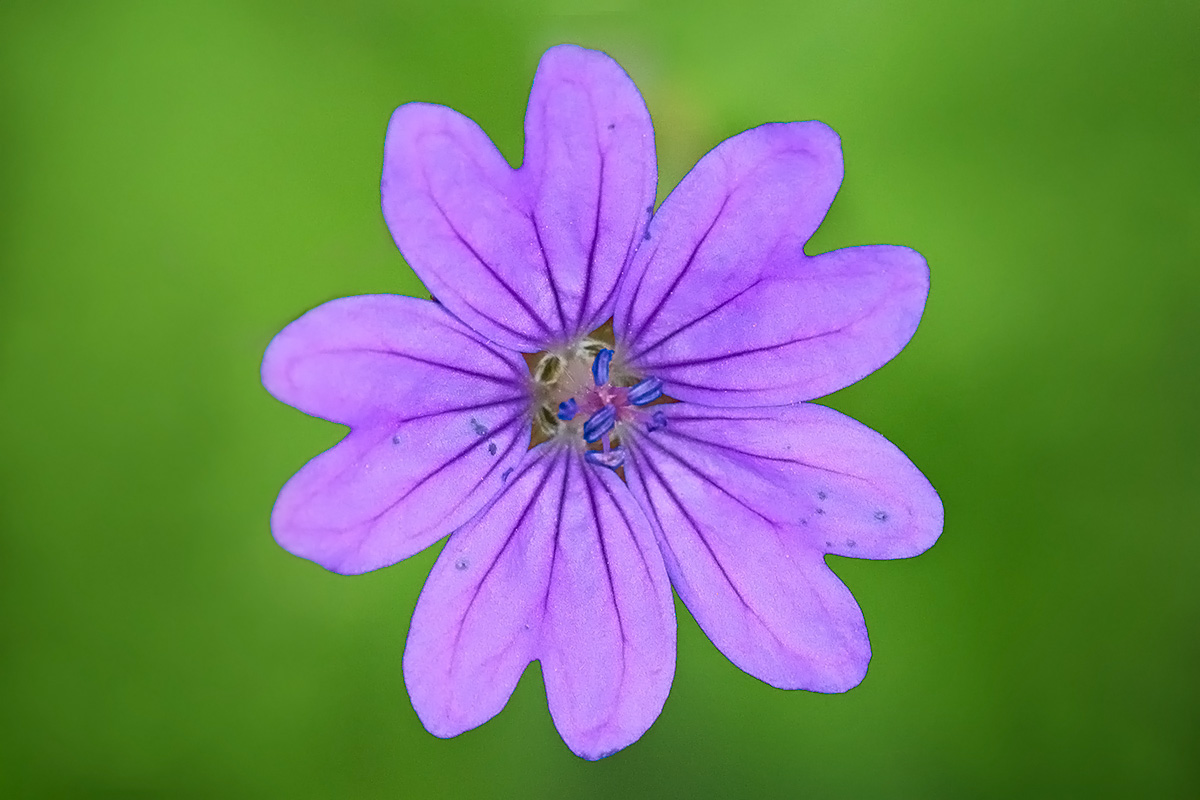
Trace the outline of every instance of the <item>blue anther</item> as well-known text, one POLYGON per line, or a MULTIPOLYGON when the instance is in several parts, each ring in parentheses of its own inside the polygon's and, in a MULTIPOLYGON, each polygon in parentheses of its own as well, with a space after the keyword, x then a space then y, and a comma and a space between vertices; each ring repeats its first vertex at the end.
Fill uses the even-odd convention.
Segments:
POLYGON ((616 408, 611 405, 607 405, 594 413, 583 425, 583 438, 590 443, 597 441, 613 429, 616 419, 616 408))
POLYGON ((616 446, 607 452, 595 451, 585 451, 585 459, 591 464, 605 467, 615 470, 622 466, 625 460, 625 450, 620 446, 616 446))
POLYGON ((642 380, 628 389, 628 399, 632 404, 640 406, 648 403, 660 397, 662 393, 663 384, 661 380, 653 377, 642 380))
POLYGON ((656 411, 651 415, 651 419, 647 424, 647 432, 653 432, 663 429, 667 426, 668 422, 666 415, 661 411, 656 411))
POLYGON ((573 419, 576 414, 578 409, 578 405, 575 399, 572 398, 559 404, 557 418, 563 421, 569 421, 573 419))
POLYGON ((602 349, 597 354, 593 363, 592 370, 596 386, 602 386, 608 383, 609 377, 609 365, 614 355, 614 351, 610 349, 602 349))

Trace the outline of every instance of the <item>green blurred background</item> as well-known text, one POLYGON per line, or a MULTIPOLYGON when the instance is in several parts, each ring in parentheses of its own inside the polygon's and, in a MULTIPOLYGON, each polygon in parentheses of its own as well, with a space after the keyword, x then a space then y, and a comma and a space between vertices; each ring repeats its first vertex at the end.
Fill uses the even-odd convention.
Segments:
POLYGON ((391 2, 5 2, 0 11, 0 407, 3 411, 0 582, 3 613, 0 671, 0 796, 817 797, 1200 796, 1198 674, 1200 621, 1200 424, 1200 7, 1194 2, 786 2, 734 9, 726 4, 567 0, 506 6, 391 2), (266 523, 278 488, 305 460, 339 439, 341 430, 276 403, 258 384, 259 357, 273 333, 308 308, 340 295, 423 291, 390 241, 377 204, 384 127, 394 106, 416 99, 448 104, 475 118, 513 161, 519 159, 524 101, 541 50, 563 40, 609 50, 640 84, 656 123, 663 195, 710 146, 760 121, 820 118, 842 134, 847 167, 843 189, 809 252, 868 242, 907 243, 929 257, 934 286, 919 334, 896 362, 828 401, 895 440, 929 476, 946 501, 946 533, 929 554, 900 563, 829 559, 864 607, 876 653, 864 684, 844 696, 778 692, 739 672, 715 650, 681 608, 678 677, 662 717, 640 742, 600 764, 576 760, 554 733, 535 666, 497 719, 452 741, 427 735, 408 704, 399 667, 408 620, 434 551, 365 577, 339 578, 274 546, 266 523))

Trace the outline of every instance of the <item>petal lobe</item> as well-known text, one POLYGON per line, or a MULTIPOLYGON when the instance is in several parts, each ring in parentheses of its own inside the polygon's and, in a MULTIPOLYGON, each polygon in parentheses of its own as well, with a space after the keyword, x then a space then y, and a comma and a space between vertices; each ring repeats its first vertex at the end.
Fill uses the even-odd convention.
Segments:
POLYGON ((397 296, 381 295, 339 299, 318 307, 284 329, 269 346, 263 362, 263 383, 276 397, 300 410, 351 426, 351 431, 337 446, 311 460, 282 489, 272 512, 271 527, 276 540, 287 550, 342 574, 355 574, 393 564, 432 544, 474 515, 501 486, 504 470, 518 463, 528 436, 528 374, 519 356, 487 344, 435 303, 397 296))
POLYGON ((547 443, 531 450, 497 500, 451 537, 429 577, 414 614, 403 667, 414 706, 429 731, 450 737, 483 723, 502 709, 527 663, 541 660, 551 715, 566 744, 582 758, 598 759, 637 740, 659 714, 673 678, 675 627, 669 580, 649 526, 627 490, 612 472, 586 465, 574 451, 547 443))

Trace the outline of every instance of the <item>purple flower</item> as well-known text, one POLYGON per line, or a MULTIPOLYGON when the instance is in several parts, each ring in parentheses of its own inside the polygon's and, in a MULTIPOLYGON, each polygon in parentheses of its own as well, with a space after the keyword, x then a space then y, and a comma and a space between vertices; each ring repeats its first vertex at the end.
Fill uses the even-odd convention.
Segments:
POLYGON ((540 660, 551 714, 566 744, 585 759, 602 758, 638 739, 660 713, 673 679, 675 646, 672 585, 710 638, 737 666, 773 686, 840 693, 862 681, 871 654, 863 617, 852 595, 823 562, 824 553, 875 559, 911 557, 930 547, 942 529, 942 506, 932 486, 901 452, 881 436, 831 409, 805 402, 851 384, 895 357, 917 329, 929 285, 925 261, 913 250, 891 246, 856 247, 810 257, 802 249, 830 206, 843 175, 839 138, 818 121, 764 125, 729 139, 705 156, 654 214, 656 167, 651 119, 633 82, 609 56, 572 46, 549 49, 538 66, 525 119, 525 161, 513 171, 475 123, 446 107, 415 103, 397 108, 388 128, 381 190, 383 211, 398 247, 439 302, 387 295, 344 298, 320 306, 284 329, 266 350, 262 379, 272 395, 304 412, 350 426, 346 439, 308 464, 284 486, 271 516, 274 535, 283 548, 341 574, 356 574, 395 563, 450 535, 417 603, 403 662, 413 707, 432 734, 449 737, 484 723, 503 707, 528 663, 540 660))

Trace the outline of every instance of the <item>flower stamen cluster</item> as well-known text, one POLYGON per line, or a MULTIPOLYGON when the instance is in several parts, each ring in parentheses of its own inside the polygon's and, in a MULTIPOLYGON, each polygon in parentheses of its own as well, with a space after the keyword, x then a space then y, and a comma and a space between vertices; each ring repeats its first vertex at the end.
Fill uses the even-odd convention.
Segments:
POLYGON ((663 393, 663 381, 654 377, 641 377, 618 359, 612 343, 599 338, 607 330, 611 336, 611 324, 607 324, 592 335, 556 352, 542 352, 531 358, 534 403, 531 448, 544 441, 551 440, 574 447, 583 452, 586 461, 593 465, 618 470, 624 463, 626 452, 620 443, 628 434, 628 426, 639 426, 647 432, 661 430, 668 422, 660 410, 648 410, 642 407, 674 400, 663 393))

